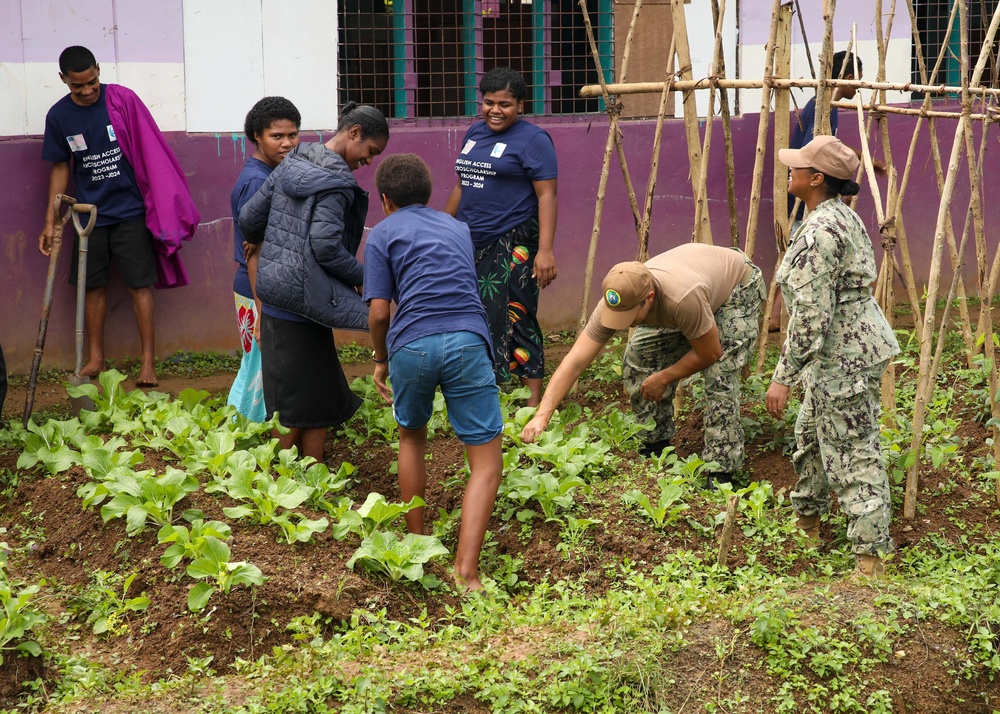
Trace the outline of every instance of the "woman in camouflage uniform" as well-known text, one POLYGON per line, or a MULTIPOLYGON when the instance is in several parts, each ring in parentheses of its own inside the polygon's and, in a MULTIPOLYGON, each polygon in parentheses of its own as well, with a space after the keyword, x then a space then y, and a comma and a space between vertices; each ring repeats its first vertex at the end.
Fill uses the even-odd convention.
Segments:
POLYGON ((879 443, 880 380, 890 358, 900 351, 893 331, 870 291, 877 272, 871 241, 860 219, 839 197, 857 194, 860 186, 852 180, 859 163, 856 153, 833 136, 819 136, 800 149, 784 149, 779 152, 780 161, 790 167, 789 192, 802 200, 809 212, 775 275, 789 311, 787 338, 765 399, 768 411, 778 419, 783 416, 790 386, 800 380, 805 391, 795 427, 796 448, 792 459, 799 479, 791 496, 800 528, 818 542, 820 516, 830 509, 830 490, 835 491, 848 520, 848 532, 861 574, 874 577, 882 573, 882 557, 894 549, 889 530, 891 510, 889 486, 879 443))

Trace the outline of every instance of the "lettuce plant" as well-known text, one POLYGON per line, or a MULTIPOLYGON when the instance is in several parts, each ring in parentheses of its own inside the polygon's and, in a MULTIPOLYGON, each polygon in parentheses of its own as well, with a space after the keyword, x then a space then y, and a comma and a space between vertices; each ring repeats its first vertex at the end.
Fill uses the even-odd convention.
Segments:
POLYGON ((16 591, 8 580, 6 571, 0 567, 0 632, 0 665, 3 665, 3 652, 12 651, 37 656, 41 655, 41 648, 37 642, 25 638, 33 628, 47 621, 47 617, 35 607, 32 601, 39 591, 42 583, 28 586, 16 591))
POLYGON ((193 518, 190 529, 182 525, 166 525, 161 528, 158 534, 158 543, 163 544, 170 544, 160 559, 165 567, 172 568, 179 564, 183 558, 187 558, 191 560, 197 559, 201 555, 208 537, 212 537, 224 541, 228 540, 231 536, 231 529, 228 524, 214 520, 205 522, 202 518, 193 518))
POLYGON ((213 593, 218 589, 227 595, 233 587, 238 585, 257 586, 263 584, 264 578, 259 568, 246 562, 231 562, 231 551, 227 544, 212 536, 206 536, 201 551, 202 555, 191 563, 186 570, 187 574, 194 579, 206 581, 197 583, 188 593, 188 607, 193 613, 204 609, 213 593))
POLYGON ((360 536, 363 540, 370 538, 379 530, 387 527, 400 516, 417 507, 424 506, 424 501, 418 497, 414 496, 408 504, 388 503, 382 495, 374 492, 369 494, 365 502, 356 510, 348 510, 333 527, 332 534, 338 540, 342 540, 350 533, 354 533, 360 536))
POLYGON ((365 539, 346 565, 352 570, 357 563, 369 571, 387 576, 394 582, 405 580, 419 582, 429 589, 440 586, 441 581, 433 575, 424 575, 423 564, 435 557, 447 555, 448 551, 437 537, 409 533, 400 540, 395 533, 379 531, 375 531, 371 536, 365 539))

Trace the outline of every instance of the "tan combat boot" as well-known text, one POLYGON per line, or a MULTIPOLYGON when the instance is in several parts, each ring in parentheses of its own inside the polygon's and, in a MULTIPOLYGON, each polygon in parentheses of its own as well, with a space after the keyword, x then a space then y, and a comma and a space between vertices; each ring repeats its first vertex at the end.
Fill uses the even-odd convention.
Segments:
POLYGON ((820 517, 818 514, 809 516, 798 514, 796 526, 804 532, 809 539, 815 544, 821 543, 820 532, 820 517))
POLYGON ((856 564, 855 575, 870 578, 880 578, 884 573, 884 565, 881 559, 878 555, 858 554, 856 557, 856 564))

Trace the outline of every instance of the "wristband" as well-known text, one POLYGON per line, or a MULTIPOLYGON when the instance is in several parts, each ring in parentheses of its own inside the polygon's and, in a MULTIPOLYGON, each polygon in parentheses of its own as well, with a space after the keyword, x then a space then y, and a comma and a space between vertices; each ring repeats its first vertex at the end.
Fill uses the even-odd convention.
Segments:
POLYGON ((387 364, 388 362, 388 358, 384 359, 378 359, 375 352, 373 350, 372 356, 372 360, 377 364, 387 364))

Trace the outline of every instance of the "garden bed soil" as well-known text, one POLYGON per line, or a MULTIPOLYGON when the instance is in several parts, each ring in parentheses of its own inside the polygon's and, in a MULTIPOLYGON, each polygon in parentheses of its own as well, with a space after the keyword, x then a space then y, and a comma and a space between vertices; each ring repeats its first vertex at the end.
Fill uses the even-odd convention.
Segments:
MULTIPOLYGON (((79 638, 84 655, 113 669, 128 669, 149 682, 184 673, 191 658, 212 657, 211 667, 222 674, 237 658, 252 660, 294 640, 286 625, 295 617, 321 613, 334 626, 358 610, 386 610, 389 617, 405 620, 426 611, 432 621, 460 601, 452 591, 428 595, 419 586, 394 584, 344 567, 357 545, 321 532, 307 545, 278 544, 273 527, 234 526, 233 559, 255 563, 269 579, 254 591, 236 587, 228 597, 214 597, 206 611, 195 616, 186 609, 191 579, 161 566, 155 529, 149 527, 137 537, 126 537, 120 521, 104 524, 97 509, 83 509, 75 491, 87 478, 79 465, 57 477, 26 480, 0 509, 0 523, 12 548, 28 546, 27 555, 11 564, 15 577, 26 582, 46 581, 59 587, 87 586, 96 571, 137 573, 128 596, 144 593, 152 600, 148 610, 131 618, 127 635, 94 637, 57 596, 43 603, 50 616, 46 639, 79 638)), ((624 510, 613 484, 603 503, 584 515, 609 524, 596 534, 590 557, 570 559, 557 550, 558 527, 536 521, 529 537, 524 539, 515 522, 492 521, 499 552, 523 559, 520 577, 526 581, 583 579, 596 597, 605 590, 604 564, 627 558, 640 567, 652 567, 697 537, 684 523, 663 536, 624 510)), ((929 622, 892 646, 907 655, 889 663, 897 711, 927 714, 989 714, 991 708, 981 704, 983 691, 1000 696, 997 682, 961 680, 948 673, 961 658, 961 644, 952 631, 929 622)), ((738 631, 730 621, 717 619, 695 624, 684 634, 689 646, 670 657, 671 677, 677 682, 669 710, 718 695, 720 687, 748 694, 751 701, 766 702, 760 651, 745 639, 720 663, 715 643, 733 640, 738 631)), ((983 524, 979 533, 969 534, 949 518, 949 507, 968 497, 968 484, 957 483, 947 494, 939 488, 933 500, 925 499, 918 518, 908 523, 896 512, 891 533, 902 550, 933 534, 955 542, 962 538, 980 542, 997 536, 996 503, 963 511, 964 520, 983 524)), ((357 468, 350 497, 360 502, 372 490, 397 500, 399 488, 390 468, 396 455, 390 448, 359 447, 331 435, 326 446, 331 469, 346 460, 357 468)), ((461 504, 462 483, 455 478, 465 459, 456 439, 431 441, 426 515, 428 532, 440 509, 452 511, 461 504)), ((747 477, 772 482, 775 492, 787 494, 794 486, 795 476, 789 457, 766 447, 767 435, 747 445, 747 477)), ((8 655, 0 669, 0 707, 15 706, 25 691, 22 682, 59 678, 42 659, 8 655)), ((175 394, 188 387, 224 393, 233 375, 221 374, 207 377, 161 379, 159 390, 175 394)), ((702 450, 701 417, 696 411, 683 420, 674 440, 681 457, 702 450)), ((834 586, 834 596, 854 601, 858 609, 876 611, 877 590, 845 579, 834 586)), ((961 424, 970 459, 986 449, 987 429, 968 419, 961 424)), ((201 508, 209 518, 222 516, 218 500, 198 490, 184 506, 201 508)), ((49 408, 63 403, 60 385, 42 384, 35 404, 49 408)), ((738 527, 733 538, 731 564, 745 564, 744 538, 738 527)), ((607 403, 628 407, 622 395, 613 393, 589 401, 596 414, 607 403)), ((486 712, 484 705, 469 698, 454 701, 450 711, 486 712)), ((845 536, 824 522, 821 533, 826 549, 845 536)), ((0 450, 0 469, 16 470, 17 452, 0 450)), ((6 414, 11 415, 25 394, 22 387, 11 391, 6 414)), ((429 566, 430 572, 449 582, 448 568, 440 562, 429 566)), ((945 472, 922 475, 925 485, 952 478, 945 472)), ((347 366, 350 377, 369 374, 369 364, 347 366)), ((147 468, 163 468, 158 453, 147 453, 147 468)), ((704 513, 691 512, 691 518, 705 522, 710 515, 707 505, 704 513)), ((586 384, 571 397, 585 402, 586 384)), ((632 451, 623 455, 627 463, 641 458, 632 451)))

